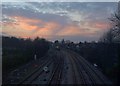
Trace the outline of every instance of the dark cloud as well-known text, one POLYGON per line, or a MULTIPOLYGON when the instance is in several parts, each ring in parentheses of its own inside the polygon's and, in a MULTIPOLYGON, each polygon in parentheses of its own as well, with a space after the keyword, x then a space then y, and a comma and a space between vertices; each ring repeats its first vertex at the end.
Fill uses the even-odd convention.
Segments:
POLYGON ((46 13, 46 14, 36 12, 38 13, 36 13, 28 9, 19 9, 15 8, 11 9, 12 8, 4 9, 3 7, 3 15, 6 14, 4 15, 11 16, 21 16, 26 17, 32 19, 38 19, 42 20, 46 22, 51 22, 49 21, 57 22, 64 26, 66 23, 67 25, 67 18, 69 17, 63 16, 58 16, 60 15, 46 13))
MULTIPOLYGON (((18 3, 14 3, 13 1, 13 5, 11 2, 11 4, 7 3, 3 3, 2 8, 3 15, 9 16, 8 17, 3 19, 4 21, 13 22, 14 19, 9 19, 10 17, 14 18, 13 17, 21 16, 19 17, 27 18, 33 20, 40 20, 43 22, 47 23, 54 22, 59 24, 60 26, 55 28, 58 28, 53 31, 55 33, 56 33, 62 30, 63 28, 69 30, 69 28, 64 28, 64 27, 72 25, 80 29, 80 31, 84 33, 84 32, 88 31, 93 31, 93 36, 86 35, 86 36, 81 35, 69 36, 63 36, 65 37, 59 36, 50 36, 52 40, 57 39, 65 38, 66 39, 74 41, 79 40, 85 41, 86 40, 97 40, 97 38, 105 31, 103 30, 97 30, 102 28, 97 28, 99 27, 103 27, 99 25, 98 26, 94 26, 95 23, 100 23, 104 25, 105 26, 104 24, 107 24, 108 20, 109 16, 110 18, 111 13, 115 11, 117 7, 117 3, 115 2, 104 2, 99 3, 95 2, 88 3, 87 1, 86 3, 80 2, 62 2, 42 3, 34 2, 18 3), (99 33, 100 34, 95 34, 95 33, 99 33), (94 29, 96 30, 91 30, 94 29)), ((37 29, 40 28, 44 28, 45 26, 45 24, 43 23, 37 22, 32 22, 28 23, 29 22, 23 24, 27 24, 26 26, 30 25, 31 26, 36 26, 39 27, 32 32, 34 33, 39 30, 37 29)), ((18 23, 19 25, 19 22, 18 23)))

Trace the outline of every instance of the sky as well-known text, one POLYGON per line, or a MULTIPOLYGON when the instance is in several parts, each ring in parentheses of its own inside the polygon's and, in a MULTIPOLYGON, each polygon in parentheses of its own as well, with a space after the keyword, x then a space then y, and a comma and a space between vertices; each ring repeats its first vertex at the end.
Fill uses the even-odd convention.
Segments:
POLYGON ((39 2, 37 1, 42 2, 118 2, 120 0, 96 0, 98 1, 94 0, 2 0, 2 2, 39 2))
POLYGON ((2 22, 1 20, 2 28, 2 35, 12 36, 24 38, 34 38, 38 36, 38 37, 45 38, 48 40, 54 41, 55 40, 63 40, 61 39, 70 40, 75 42, 84 41, 97 41, 106 31, 110 29, 110 21, 108 20, 114 12, 116 11, 117 7, 117 2, 3 2, 2 5, 2 22))

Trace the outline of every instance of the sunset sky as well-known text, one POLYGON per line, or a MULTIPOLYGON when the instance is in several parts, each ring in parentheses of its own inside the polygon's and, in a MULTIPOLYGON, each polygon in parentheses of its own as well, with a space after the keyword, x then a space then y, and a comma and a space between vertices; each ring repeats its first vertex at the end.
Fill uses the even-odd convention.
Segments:
POLYGON ((93 41, 93 40, 97 41, 99 38, 99 37, 103 35, 103 33, 107 31, 110 27, 110 21, 107 19, 111 17, 111 16, 117 9, 117 2, 88 2, 85 3, 81 2, 8 2, 10 3, 5 2, 3 3, 2 4, 2 33, 3 35, 20 37, 25 38, 29 38, 27 37, 34 38, 38 36, 50 40, 54 41, 55 40, 60 40, 64 38, 65 40, 69 40, 77 42, 82 41, 93 41))

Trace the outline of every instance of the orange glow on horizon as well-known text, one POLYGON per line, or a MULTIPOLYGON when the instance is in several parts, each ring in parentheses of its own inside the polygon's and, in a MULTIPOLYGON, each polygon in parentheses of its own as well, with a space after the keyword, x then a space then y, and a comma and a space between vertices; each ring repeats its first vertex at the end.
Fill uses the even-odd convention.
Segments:
POLYGON ((79 36, 77 35, 82 36, 80 35, 90 36, 95 34, 95 31, 100 31, 102 29, 108 29, 108 23, 98 22, 84 22, 84 24, 79 26, 80 25, 72 24, 68 24, 63 27, 60 23, 52 21, 53 20, 46 22, 45 21, 38 19, 33 19, 25 17, 19 16, 12 16, 12 18, 16 19, 16 22, 14 23, 4 23, 3 26, 4 26, 3 28, 3 32, 7 32, 10 35, 12 35, 25 38, 34 38, 38 36, 38 37, 51 38, 54 36, 79 36))

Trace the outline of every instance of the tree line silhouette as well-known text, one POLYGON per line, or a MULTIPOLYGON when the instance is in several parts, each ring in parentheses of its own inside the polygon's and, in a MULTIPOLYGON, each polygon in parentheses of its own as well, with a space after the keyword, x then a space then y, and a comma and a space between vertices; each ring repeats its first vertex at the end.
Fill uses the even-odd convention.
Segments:
POLYGON ((3 35, 2 40, 2 63, 3 75, 5 75, 11 71, 19 67, 20 66, 25 64, 33 60, 34 60, 34 55, 36 55, 38 59, 45 55, 47 52, 49 48, 49 42, 46 40, 42 38, 40 38, 38 37, 33 40, 28 38, 29 39, 25 39, 13 37, 4 37, 3 35))

